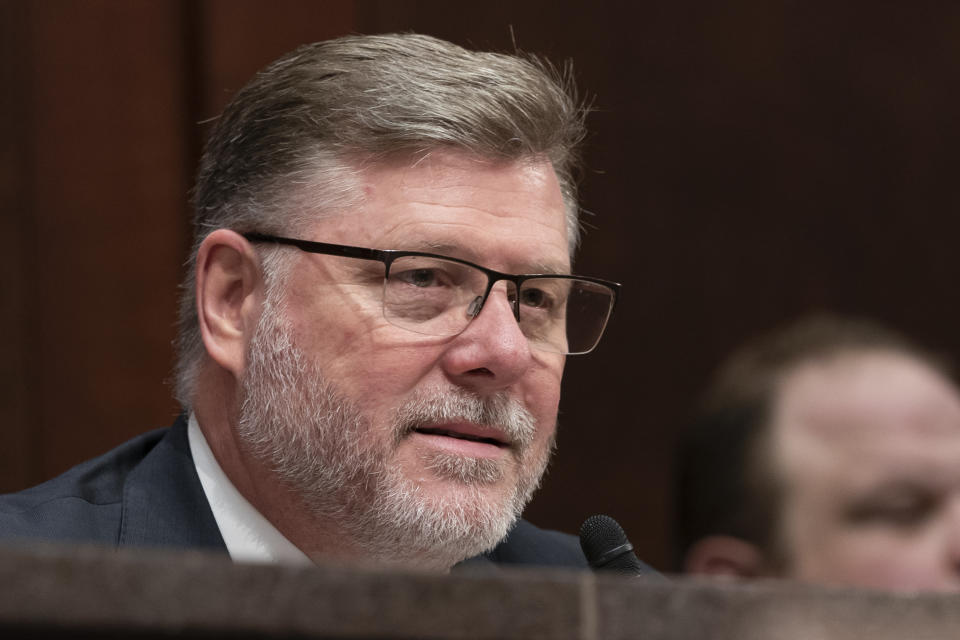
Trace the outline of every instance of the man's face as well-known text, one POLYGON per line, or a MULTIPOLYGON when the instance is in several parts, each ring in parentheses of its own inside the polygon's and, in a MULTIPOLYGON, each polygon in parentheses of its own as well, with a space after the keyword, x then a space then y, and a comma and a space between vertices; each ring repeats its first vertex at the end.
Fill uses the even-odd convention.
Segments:
POLYGON ((791 577, 810 581, 901 590, 924 589, 955 589, 960 587, 960 400, 950 384, 929 367, 907 356, 885 350, 842 355, 799 367, 784 379, 774 422, 773 442, 775 459, 784 483, 781 535, 791 577))
MULTIPOLYGON (((487 548, 500 538, 537 485, 552 450, 564 357, 532 350, 515 321, 502 283, 497 284, 479 315, 456 337, 430 337, 399 328, 384 320, 381 304, 383 266, 376 262, 304 253, 298 255, 276 309, 266 312, 250 351, 242 431, 250 441, 271 422, 274 453, 270 441, 254 445, 321 516, 342 518, 347 528, 396 553, 396 543, 444 544, 459 536, 461 551, 450 551, 452 562, 487 548), (295 466, 298 453, 311 452, 317 460, 285 475, 282 468, 295 466)), ((375 167, 363 171, 364 202, 356 208, 323 219, 301 236, 311 240, 384 249, 420 250, 466 259, 500 271, 518 273, 570 271, 563 201, 555 175, 549 163, 491 164, 454 154, 436 154, 418 163, 375 167)))

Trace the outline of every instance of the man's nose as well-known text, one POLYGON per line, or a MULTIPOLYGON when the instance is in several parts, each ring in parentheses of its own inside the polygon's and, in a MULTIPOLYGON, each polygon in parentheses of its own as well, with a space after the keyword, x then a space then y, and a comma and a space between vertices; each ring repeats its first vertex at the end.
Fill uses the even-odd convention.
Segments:
POLYGON ((520 327, 514 313, 513 303, 507 293, 507 283, 501 282, 494 286, 482 307, 462 333, 454 338, 444 356, 444 370, 458 384, 482 391, 499 389, 511 385, 527 371, 533 362, 530 344, 520 327))

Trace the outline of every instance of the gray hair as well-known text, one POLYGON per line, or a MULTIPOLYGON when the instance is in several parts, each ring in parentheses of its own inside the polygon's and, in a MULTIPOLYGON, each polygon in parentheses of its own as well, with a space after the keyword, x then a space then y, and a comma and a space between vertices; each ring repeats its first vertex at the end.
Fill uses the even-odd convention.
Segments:
MULTIPOLYGON (((195 238, 180 303, 176 397, 187 408, 204 351, 195 308, 195 254, 206 235, 218 228, 292 235, 327 211, 356 204, 362 196, 356 186, 359 166, 405 155, 416 158, 441 149, 453 149, 496 161, 547 158, 558 176, 565 205, 571 255, 579 242, 579 212, 574 174, 578 167, 578 147, 585 134, 583 121, 586 110, 577 99, 568 66, 563 72, 535 56, 471 51, 433 37, 413 34, 350 36, 300 47, 260 71, 233 99, 215 125, 201 160, 195 191, 195 238)), ((265 277, 283 279, 290 260, 275 259, 264 264, 265 277)))

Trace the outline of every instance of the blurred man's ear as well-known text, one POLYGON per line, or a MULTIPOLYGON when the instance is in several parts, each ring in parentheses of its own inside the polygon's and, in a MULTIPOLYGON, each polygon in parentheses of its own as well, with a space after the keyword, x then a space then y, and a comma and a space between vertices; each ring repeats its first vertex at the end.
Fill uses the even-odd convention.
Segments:
POLYGON ((734 536, 708 536, 699 540, 690 547, 684 559, 684 572, 690 574, 750 578, 761 575, 763 566, 763 554, 757 545, 735 537, 734 536))

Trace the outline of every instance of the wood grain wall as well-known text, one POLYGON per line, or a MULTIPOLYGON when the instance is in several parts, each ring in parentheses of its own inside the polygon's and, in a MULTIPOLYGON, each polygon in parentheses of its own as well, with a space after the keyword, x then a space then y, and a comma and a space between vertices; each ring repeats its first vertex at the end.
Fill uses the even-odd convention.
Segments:
POLYGON ((954 356, 960 355, 958 275, 957 115, 960 111, 960 4, 933 2, 567 2, 486 3, 358 1, 0 0, 0 202, 4 235, 0 263, 0 330, 5 346, 0 364, 0 490, 14 490, 41 481, 148 428, 167 425, 177 410, 169 389, 177 287, 189 241, 188 198, 204 125, 255 70, 297 44, 352 32, 422 31, 475 47, 520 48, 575 62, 579 87, 594 100, 582 202, 593 213, 577 270, 623 281, 623 302, 599 352, 568 362, 558 458, 528 515, 539 524, 573 531, 592 512, 609 512, 622 522, 643 556, 662 568, 669 568, 672 450, 676 432, 711 369, 738 341, 806 311, 823 308, 877 317, 954 356))

